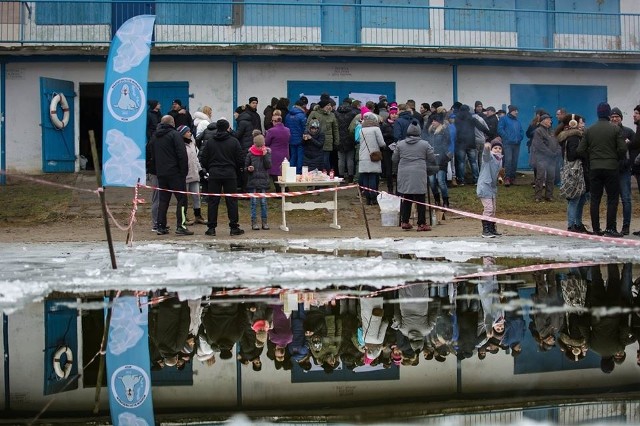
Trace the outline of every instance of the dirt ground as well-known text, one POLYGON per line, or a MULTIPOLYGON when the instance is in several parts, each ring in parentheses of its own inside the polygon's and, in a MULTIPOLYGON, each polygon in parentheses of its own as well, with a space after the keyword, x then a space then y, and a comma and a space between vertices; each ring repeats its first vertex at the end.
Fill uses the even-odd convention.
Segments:
MULTIPOLYGON (((440 213, 438 223, 430 232, 404 231, 397 227, 382 226, 379 206, 364 206, 364 214, 355 189, 347 189, 338 192, 338 223, 342 229, 334 229, 329 226, 332 222, 332 213, 325 209, 287 211, 288 233, 279 229, 281 222, 281 202, 279 198, 269 200, 269 218, 270 230, 251 231, 250 226, 249 200, 240 200, 240 225, 245 231, 244 235, 237 237, 229 237, 224 202, 220 205, 218 236, 210 237, 204 234, 207 228, 204 224, 189 227, 196 233, 192 236, 177 236, 172 233, 158 237, 151 229, 150 204, 140 204, 133 229, 133 242, 184 241, 267 239, 334 238, 368 238, 366 221, 372 238, 392 238, 397 239, 414 238, 471 237, 480 238, 481 226, 478 220, 445 212, 445 220, 440 213)), ((59 220, 39 224, 0 226, 0 242, 79 242, 106 241, 106 234, 98 195, 88 192, 74 192, 72 200, 59 220)), ((109 210, 120 225, 125 225, 131 212, 133 193, 133 188, 106 188, 105 196, 109 210)), ((521 221, 562 229, 566 226, 565 220, 545 220, 533 215, 527 218, 516 218, 521 221)), ((75 180, 75 187, 94 189, 96 184, 94 175, 80 173, 75 180)), ((498 225, 498 229, 506 236, 539 235, 535 232, 518 228, 498 225)), ((125 242, 127 232, 119 229, 114 220, 109 221, 114 242, 125 242)), ((307 195, 295 201, 329 201, 333 195, 326 193, 318 195, 307 195)), ((175 200, 172 200, 168 216, 168 225, 175 231, 175 200)), ((151 191, 143 188, 138 197, 151 201, 151 191)), ((481 213, 480 204, 474 213, 481 213)), ((203 213, 206 219, 206 206, 203 213)))

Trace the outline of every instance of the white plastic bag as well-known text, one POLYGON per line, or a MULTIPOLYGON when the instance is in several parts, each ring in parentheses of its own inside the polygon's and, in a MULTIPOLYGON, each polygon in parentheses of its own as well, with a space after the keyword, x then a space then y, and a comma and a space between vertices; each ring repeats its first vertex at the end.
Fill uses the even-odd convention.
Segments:
POLYGON ((378 204, 380 208, 381 212, 400 212, 400 207, 401 201, 400 197, 390 194, 386 192, 380 192, 377 197, 378 204))

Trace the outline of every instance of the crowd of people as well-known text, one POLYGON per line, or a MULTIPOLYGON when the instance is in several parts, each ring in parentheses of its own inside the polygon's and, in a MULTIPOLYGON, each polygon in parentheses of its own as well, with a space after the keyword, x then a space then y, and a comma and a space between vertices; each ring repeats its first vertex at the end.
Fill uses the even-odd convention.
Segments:
MULTIPOLYGON (((417 205, 417 231, 431 231, 424 204, 428 193, 432 193, 436 205, 450 207, 449 187, 476 185, 484 216, 482 236, 492 238, 500 235, 491 219, 496 213, 497 184, 503 182, 505 188, 517 184, 517 168, 522 142, 526 139, 530 165, 534 172, 533 202, 554 201, 554 188, 560 185, 560 171, 564 161, 581 161, 585 190, 567 200, 567 227, 568 231, 618 237, 630 234, 631 211, 631 175, 640 182, 640 104, 634 109, 633 116, 636 131, 622 125, 623 115, 620 109, 603 102, 597 106, 598 121, 588 128, 583 117, 560 108, 556 112, 556 126, 549 111, 537 110, 525 131, 516 105, 509 105, 506 111, 476 101, 473 108, 457 101, 448 109, 439 101, 421 104, 418 111, 414 100, 398 104, 380 95, 378 102, 345 98, 339 106, 326 92, 312 105, 304 95, 290 105, 290 99, 273 97, 261 116, 258 111, 258 100, 255 96, 234 111, 235 130, 227 118, 212 119, 212 107, 205 106, 191 116, 179 99, 174 100, 170 112, 162 117, 158 101, 149 101, 147 124, 147 166, 149 184, 167 190, 193 192, 193 220, 187 218, 188 197, 178 192, 155 191, 152 200, 153 230, 160 235, 169 233, 165 215, 173 192, 177 198, 176 235, 191 235, 188 225, 198 223, 207 225, 206 235, 217 235, 219 196, 208 197, 208 218, 202 218, 199 189, 209 193, 266 192, 272 185, 279 191, 278 177, 282 174, 281 165, 286 158, 300 175, 303 167, 328 172, 332 170, 348 184, 356 180, 363 188, 364 202, 375 206, 382 176, 388 192, 403 196, 400 227, 406 231, 414 228, 409 219, 413 203, 417 205), (601 228, 599 211, 604 191, 607 195, 606 227, 601 228), (589 199, 591 231, 583 224, 583 208, 589 199), (620 200, 623 212, 623 222, 619 232, 616 216, 620 200)), ((253 230, 268 230, 267 199, 251 199, 251 226, 253 230), (257 219, 257 203, 261 206, 261 224, 257 219)), ((231 235, 241 235, 237 198, 225 197, 231 235)))
MULTIPOLYGON (((202 300, 180 301, 175 293, 156 294, 149 312, 149 329, 152 366, 157 369, 172 367, 183 368, 185 364, 195 360, 211 367, 218 358, 224 360, 233 358, 259 372, 263 362, 274 362, 275 369, 290 370, 294 364, 305 370, 322 369, 329 374, 337 368, 352 370, 360 366, 417 366, 421 360, 442 362, 452 358, 463 360, 475 357, 481 360, 499 353, 509 354, 514 358, 522 354, 527 331, 524 306, 529 306, 529 331, 537 352, 546 352, 557 346, 569 362, 579 362, 591 351, 599 356, 602 372, 609 373, 626 359, 626 347, 636 341, 640 333, 639 296, 640 279, 632 282, 632 264, 610 264, 559 270, 541 270, 533 273, 535 292, 530 300, 521 300, 517 285, 509 281, 499 282, 495 276, 484 277, 476 282, 442 283, 422 283, 377 291, 371 288, 369 294, 334 298, 306 306, 302 303, 288 313, 278 301, 228 301, 222 296, 207 297, 202 300)), ((489 268, 496 260, 486 256, 482 261, 489 268)), ((640 365, 640 349, 636 362, 640 365)))

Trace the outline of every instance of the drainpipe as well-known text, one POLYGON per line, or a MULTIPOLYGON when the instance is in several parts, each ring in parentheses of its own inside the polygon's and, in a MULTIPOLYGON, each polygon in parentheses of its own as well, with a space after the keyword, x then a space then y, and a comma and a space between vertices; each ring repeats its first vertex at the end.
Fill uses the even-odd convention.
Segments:
POLYGON ((232 64, 232 106, 231 117, 233 117, 235 110, 238 105, 238 62, 237 57, 234 57, 232 64))
MULTIPOLYGON (((2 62, 0 65, 0 170, 6 173, 6 143, 5 120, 5 101, 6 97, 5 93, 6 87, 6 63, 2 62)), ((4 173, 0 173, 0 185, 6 185, 6 176, 4 173)))
POLYGON ((10 411, 11 408, 10 403, 10 380, 9 357, 9 350, 8 321, 8 316, 5 314, 3 314, 3 338, 4 360, 4 383, 5 403, 4 412, 10 411))
POLYGON ((453 64, 455 65, 452 65, 452 95, 453 101, 454 103, 458 101, 458 65, 453 64))

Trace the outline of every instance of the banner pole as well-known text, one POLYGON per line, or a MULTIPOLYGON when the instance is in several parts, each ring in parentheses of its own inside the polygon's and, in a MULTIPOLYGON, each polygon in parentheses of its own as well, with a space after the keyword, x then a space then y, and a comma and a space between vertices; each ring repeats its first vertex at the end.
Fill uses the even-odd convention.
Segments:
POLYGON ((108 219, 104 188, 102 188, 102 180, 100 168, 100 163, 98 155, 94 131, 89 129, 89 137, 91 148, 95 173, 98 187, 103 189, 99 193, 105 230, 109 249, 112 269, 117 269, 117 267, 110 227, 108 219))

